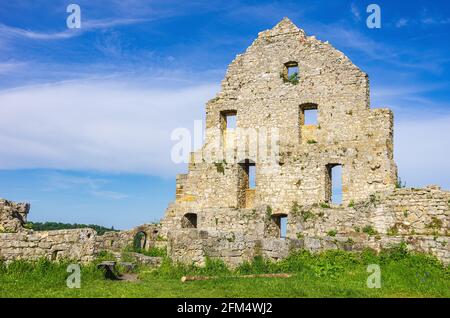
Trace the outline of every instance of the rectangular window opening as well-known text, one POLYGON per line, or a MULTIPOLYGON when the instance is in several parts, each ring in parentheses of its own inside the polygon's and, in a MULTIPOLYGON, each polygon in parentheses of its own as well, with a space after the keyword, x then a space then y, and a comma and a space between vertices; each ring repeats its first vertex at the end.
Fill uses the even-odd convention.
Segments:
POLYGON ((317 120, 318 111, 317 108, 315 109, 305 109, 304 112, 304 125, 317 125, 318 121, 317 120))
POLYGON ((226 118, 226 129, 235 129, 236 127, 236 116, 235 114, 233 115, 227 115, 226 118))
POLYGON ((308 103, 300 105, 300 117, 299 122, 300 120, 300 125, 318 125, 318 105, 314 103, 308 103))
POLYGON ((235 111, 223 111, 221 113, 222 129, 229 130, 235 129, 236 128, 237 112, 235 111))
POLYGON ((287 217, 281 217, 280 220, 280 238, 285 239, 287 234, 287 217))
POLYGON ((288 78, 293 78, 298 79, 299 70, 298 66, 291 66, 287 68, 288 74, 288 78))
POLYGON ((328 202, 335 204, 342 204, 342 165, 336 164, 331 164, 327 166, 328 176, 327 185, 328 191, 327 189, 328 202))
POLYGON ((256 186, 256 166, 253 164, 248 166, 248 181, 249 179, 248 189, 254 189, 256 186))

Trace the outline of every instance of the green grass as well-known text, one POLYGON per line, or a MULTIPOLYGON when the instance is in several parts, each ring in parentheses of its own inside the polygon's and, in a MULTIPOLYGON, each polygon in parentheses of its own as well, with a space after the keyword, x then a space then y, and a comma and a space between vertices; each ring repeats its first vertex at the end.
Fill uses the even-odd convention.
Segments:
MULTIPOLYGON (((95 263, 82 267, 82 281, 80 289, 68 289, 65 282, 67 276, 66 269, 68 262, 54 263, 43 260, 34 263, 19 261, 13 262, 7 267, 0 265, 0 297, 7 297, 446 297, 450 297, 450 270, 428 255, 407 253, 403 245, 377 254, 369 250, 358 253, 352 253, 341 251, 329 251, 314 255, 307 252, 296 253, 277 263, 258 258, 251 262, 244 263, 233 271, 227 268, 221 261, 209 260, 204 268, 175 264, 166 258, 159 269, 154 270, 143 267, 137 267, 140 282, 113 281, 104 280, 101 272, 95 268, 95 263), (367 277, 371 274, 366 272, 368 264, 378 264, 381 269, 381 289, 369 289, 366 285, 367 277), (242 274, 275 273, 293 273, 292 278, 237 278, 242 274), (180 283, 180 278, 185 275, 197 275, 218 276, 218 279, 180 283)), ((106 254, 101 257, 107 258, 106 254)))

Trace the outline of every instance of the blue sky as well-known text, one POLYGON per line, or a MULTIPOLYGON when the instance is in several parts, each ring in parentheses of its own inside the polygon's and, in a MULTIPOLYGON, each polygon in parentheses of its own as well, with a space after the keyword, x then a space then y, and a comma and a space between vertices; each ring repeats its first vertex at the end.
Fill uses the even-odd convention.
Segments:
POLYGON ((248 1, 151 1, 129 0, 103 1, 18 1, 0 3, 0 197, 32 203, 29 220, 92 223, 126 229, 142 223, 158 220, 174 196, 175 174, 185 172, 187 167, 170 161, 171 131, 178 127, 192 128, 194 119, 204 119, 204 103, 216 94, 228 64, 250 45, 260 31, 270 29, 286 15, 308 34, 333 44, 370 76, 372 107, 389 107, 395 111, 395 155, 401 177, 408 185, 417 187, 436 183, 450 189, 450 170, 447 165, 450 154, 450 43, 450 6, 447 1, 248 1), (73 2, 81 6, 82 29, 72 31, 66 27, 66 6, 73 2), (382 29, 368 29, 366 8, 371 2, 381 6, 382 29))

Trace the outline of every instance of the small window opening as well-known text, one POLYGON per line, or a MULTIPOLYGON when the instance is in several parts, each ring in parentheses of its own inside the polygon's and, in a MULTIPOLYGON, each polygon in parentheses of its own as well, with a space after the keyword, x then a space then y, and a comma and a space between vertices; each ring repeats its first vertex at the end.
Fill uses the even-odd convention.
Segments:
POLYGON ((300 106, 300 124, 303 125, 318 125, 318 104, 309 103, 308 104, 304 104, 300 106))
POLYGON ((298 66, 291 66, 293 67, 288 67, 288 78, 290 78, 295 77, 293 78, 298 79, 298 73, 299 71, 298 66))
POLYGON ((328 164, 327 167, 327 200, 325 200, 334 204, 342 204, 342 165, 338 164, 328 164))
POLYGON ((291 61, 286 63, 285 64, 284 78, 285 82, 289 82, 293 84, 298 84, 299 78, 299 70, 298 63, 296 62, 291 61))
POLYGON ((254 189, 256 186, 256 167, 253 163, 253 165, 249 165, 248 168, 249 181, 248 188, 250 189, 254 189))
POLYGON ((250 160, 247 159, 243 162, 239 164, 244 172, 242 186, 243 184, 244 189, 254 189, 256 186, 256 166, 254 162, 250 160))
POLYGON ((193 213, 188 213, 184 215, 182 219, 182 228, 197 228, 197 214, 193 213))
POLYGON ((272 220, 275 226, 275 234, 277 238, 280 238, 285 239, 287 234, 287 215, 285 214, 277 214, 272 216, 272 220))
POLYGON ((233 110, 229 110, 227 111, 222 111, 221 114, 221 122, 222 130, 227 130, 234 129, 236 128, 237 112, 238 111, 233 110))
POLYGON ((234 114, 232 115, 227 115, 226 118, 226 129, 235 129, 236 127, 236 115, 234 114))
POLYGON ((238 176, 237 174, 238 182, 238 207, 246 207, 248 208, 252 206, 256 187, 256 167, 255 162, 248 159, 241 161, 238 165, 238 176))

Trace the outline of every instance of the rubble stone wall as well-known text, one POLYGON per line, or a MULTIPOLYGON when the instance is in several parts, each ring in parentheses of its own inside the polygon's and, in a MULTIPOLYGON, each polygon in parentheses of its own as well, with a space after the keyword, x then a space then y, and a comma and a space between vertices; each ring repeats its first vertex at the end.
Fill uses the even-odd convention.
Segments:
POLYGON ((4 199, 0 199, 0 233, 11 232, 16 232, 22 229, 23 225, 26 223, 27 217, 30 207, 30 205, 26 203, 18 203, 10 201, 4 199))
POLYGON ((68 259, 83 262, 88 262, 93 260, 96 253, 95 245, 96 239, 96 231, 92 229, 87 228, 85 229, 78 229, 47 231, 37 232, 26 230, 21 231, 17 233, 0 233, 0 259, 4 261, 21 260, 36 260, 42 258, 46 258, 50 260, 57 260, 68 259))
POLYGON ((222 258, 227 264, 235 265, 253 257, 258 246, 262 255, 274 259, 283 258, 294 247, 316 251, 333 248, 340 248, 348 250, 360 250, 366 247, 378 250, 405 241, 410 249, 433 254, 443 262, 448 263, 450 259, 449 231, 450 227, 450 192, 441 190, 434 185, 423 189, 400 188, 392 191, 375 193, 366 200, 355 202, 351 202, 347 205, 301 205, 292 201, 290 211, 285 214, 287 221, 286 239, 280 237, 280 226, 277 222, 277 214, 273 214, 270 206, 260 209, 241 209, 225 208, 200 211, 198 221, 198 229, 183 229, 180 222, 173 227, 177 230, 169 232, 169 254, 176 260, 203 264, 205 256, 222 258))
POLYGON ((307 250, 313 252, 319 252, 332 249, 339 249, 349 251, 360 251, 368 247, 378 252, 384 248, 389 248, 400 244, 404 242, 409 250, 427 253, 435 256, 446 265, 450 264, 450 254, 449 247, 450 240, 449 236, 438 237, 427 235, 391 236, 381 234, 376 237, 367 235, 353 236, 341 236, 337 237, 327 236, 313 237, 307 236, 295 239, 269 238, 257 239, 253 236, 249 236, 241 232, 229 232, 203 231, 196 229, 186 229, 173 233, 169 237, 169 256, 176 262, 201 266, 205 265, 206 258, 221 259, 229 266, 235 267, 243 262, 252 260, 255 256, 259 256, 276 261, 287 257, 290 253, 300 250, 307 250))
POLYGON ((330 169, 337 164, 342 166, 343 204, 366 199, 375 192, 394 190, 397 179, 397 170, 393 157, 393 113, 388 109, 370 109, 368 76, 339 51, 326 42, 319 41, 313 36, 308 36, 288 19, 284 19, 272 29, 259 33, 257 38, 245 52, 237 56, 229 66, 218 95, 206 104, 206 137, 203 147, 191 155, 188 174, 177 175, 176 200, 169 205, 163 224, 163 232, 167 234, 185 213, 196 213, 201 220, 215 218, 204 214, 227 208, 247 209, 252 208, 260 210, 268 204, 274 214, 288 214, 294 201, 302 206, 331 201, 331 188, 330 169), (277 157, 276 161, 268 160, 249 150, 262 147, 258 134, 239 135, 238 131, 247 129, 267 130, 268 150, 275 150, 277 157), (242 167, 246 159, 256 164, 256 185, 253 191, 246 191, 248 177, 242 167), (298 64, 298 83, 288 82, 285 77, 288 65, 293 63, 298 64), (304 109, 309 109, 317 106, 317 124, 305 125, 304 109), (226 129, 226 114, 236 114, 236 128, 226 129), (241 140, 247 140, 244 151, 238 146, 241 140), (272 136, 273 129, 279 132, 272 136), (276 135, 280 138, 274 141, 276 135))
POLYGON ((30 208, 29 204, 17 203, 5 200, 0 200, 1 223, 0 240, 0 260, 8 262, 15 260, 36 260, 41 258, 45 258, 51 260, 61 260, 66 259, 74 261, 86 263, 92 261, 97 256, 100 251, 120 252, 128 247, 133 246, 134 240, 138 233, 144 233, 142 249, 148 249, 154 246, 160 247, 164 247, 166 242, 160 239, 159 232, 161 227, 157 224, 145 224, 128 231, 115 231, 107 232, 102 235, 98 235, 96 231, 90 228, 44 231, 35 231, 27 229, 23 227, 26 221, 26 216, 30 208))

